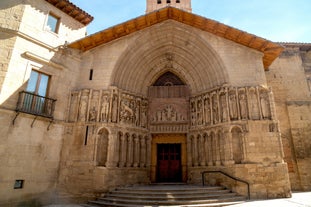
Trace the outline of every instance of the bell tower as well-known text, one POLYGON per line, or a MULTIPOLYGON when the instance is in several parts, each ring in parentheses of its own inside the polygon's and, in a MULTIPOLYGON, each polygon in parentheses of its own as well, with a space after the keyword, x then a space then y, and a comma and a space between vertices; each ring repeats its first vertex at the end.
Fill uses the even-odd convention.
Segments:
POLYGON ((175 7, 186 11, 189 12, 193 11, 192 10, 191 5, 191 0, 147 0, 147 6, 146 13, 152 12, 159 9, 169 6, 175 7))

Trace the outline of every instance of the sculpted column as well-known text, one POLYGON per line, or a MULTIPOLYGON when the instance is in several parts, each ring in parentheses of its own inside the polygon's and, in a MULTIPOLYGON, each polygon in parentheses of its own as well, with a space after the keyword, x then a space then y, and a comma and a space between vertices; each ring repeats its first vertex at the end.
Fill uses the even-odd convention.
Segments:
POLYGON ((196 168, 198 165, 198 152, 197 148, 198 150, 197 145, 197 137, 192 137, 192 154, 193 164, 196 168))
POLYGON ((187 139, 187 155, 188 167, 192 167, 192 143, 191 143, 192 141, 192 137, 188 136, 187 139))
POLYGON ((146 166, 146 138, 144 137, 140 137, 140 144, 141 148, 140 153, 140 167, 142 168, 146 166))
POLYGON ((206 161, 205 156, 206 153, 204 147, 205 149, 204 144, 204 137, 200 135, 198 139, 200 140, 198 140, 199 142, 199 154, 200 162, 200 166, 204 166, 206 165, 206 161))
POLYGON ((134 135, 134 162, 133 167, 138 167, 139 163, 140 148, 139 145, 139 137, 136 135, 134 135))
POLYGON ((149 169, 151 165, 151 140, 152 140, 150 136, 148 136, 147 138, 146 136, 147 151, 146 156, 147 158, 146 165, 149 169))
POLYGON ((120 151, 120 158, 119 167, 124 167, 126 162, 126 144, 127 146, 126 139, 126 135, 124 135, 124 134, 120 132, 120 147, 121 148, 120 151))
POLYGON ((107 167, 117 167, 119 160, 119 149, 118 132, 116 131, 111 131, 111 134, 109 136, 108 154, 107 167))
POLYGON ((128 141, 127 145, 128 143, 127 150, 127 156, 126 167, 132 167, 133 161, 133 140, 131 135, 129 135, 128 138, 127 142, 128 141))
POLYGON ((223 163, 225 165, 230 165, 234 164, 233 154, 232 143, 232 133, 228 131, 226 131, 223 133, 224 139, 224 154, 225 152, 224 157, 225 159, 223 163))

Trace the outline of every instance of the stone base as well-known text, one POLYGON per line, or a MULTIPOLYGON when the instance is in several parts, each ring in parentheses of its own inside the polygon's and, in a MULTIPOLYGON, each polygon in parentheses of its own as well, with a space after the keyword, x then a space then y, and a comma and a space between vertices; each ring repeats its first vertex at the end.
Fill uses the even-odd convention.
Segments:
MULTIPOLYGON (((250 193, 251 199, 283 198, 287 198, 291 197, 291 191, 288 173, 287 168, 287 164, 282 163, 278 163, 268 166, 264 166, 261 164, 239 164, 228 167, 221 166, 221 167, 204 167, 189 168, 189 174, 188 181, 189 183, 202 184, 202 171, 221 171, 239 179, 246 181, 250 184, 250 193)), ((243 183, 237 182, 219 173, 206 173, 205 176, 205 181, 206 185, 221 185, 233 190, 233 191, 245 196, 247 196, 247 185, 243 183)))

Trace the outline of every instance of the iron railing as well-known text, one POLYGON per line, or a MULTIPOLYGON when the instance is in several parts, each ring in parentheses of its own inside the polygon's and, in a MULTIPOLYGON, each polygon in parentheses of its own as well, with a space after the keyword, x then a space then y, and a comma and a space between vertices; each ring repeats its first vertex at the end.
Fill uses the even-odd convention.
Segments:
POLYGON ((202 182, 204 187, 205 185, 205 174, 212 173, 218 173, 230 178, 231 179, 235 180, 235 181, 243 183, 247 185, 248 196, 248 200, 250 200, 250 184, 246 181, 240 179, 230 175, 224 172, 220 171, 203 171, 202 174, 202 182))
POLYGON ((55 107, 55 104, 56 100, 51 98, 40 96, 30 92, 25 91, 21 91, 22 92, 19 92, 18 104, 17 102, 16 112, 21 112, 34 115, 39 116, 45 117, 53 119, 53 115, 55 107))

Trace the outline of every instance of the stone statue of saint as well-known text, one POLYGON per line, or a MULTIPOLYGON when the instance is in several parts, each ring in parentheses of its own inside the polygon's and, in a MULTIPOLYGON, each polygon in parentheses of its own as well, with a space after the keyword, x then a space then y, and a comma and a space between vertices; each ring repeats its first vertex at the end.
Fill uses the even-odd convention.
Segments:
POLYGON ((217 124, 219 121, 218 105, 218 102, 216 97, 214 97, 213 100, 213 107, 212 105, 213 112, 213 116, 214 124, 217 124))
POLYGON ((239 97, 239 103, 240 107, 241 119, 247 119, 247 102, 245 94, 243 93, 244 94, 240 94, 239 97))
POLYGON ((271 115, 269 104, 268 99, 266 94, 261 94, 260 97, 261 106, 263 118, 265 119, 269 119, 271 115))
POLYGON ((87 95, 83 95, 81 98, 80 106, 79 109, 79 113, 78 120, 84 122, 82 121, 86 121, 86 117, 87 105, 87 99, 88 99, 87 95))
POLYGON ((104 122, 108 122, 109 105, 109 102, 108 95, 104 95, 102 101, 101 116, 101 121, 104 122))
POLYGON ((207 98, 204 100, 204 104, 205 118, 205 123, 209 125, 211 122, 211 118, 210 103, 209 98, 207 98))
POLYGON ((236 120, 237 118, 237 107, 236 96, 235 94, 231 94, 229 97, 229 104, 230 116, 231 120, 236 120))
POLYGON ((89 114, 89 121, 96 121, 96 114, 97 112, 94 106, 90 111, 89 114))
POLYGON ((111 117, 111 121, 115 123, 117 122, 118 110, 118 100, 117 95, 114 95, 112 99, 112 109, 111 113, 112 113, 111 117))

